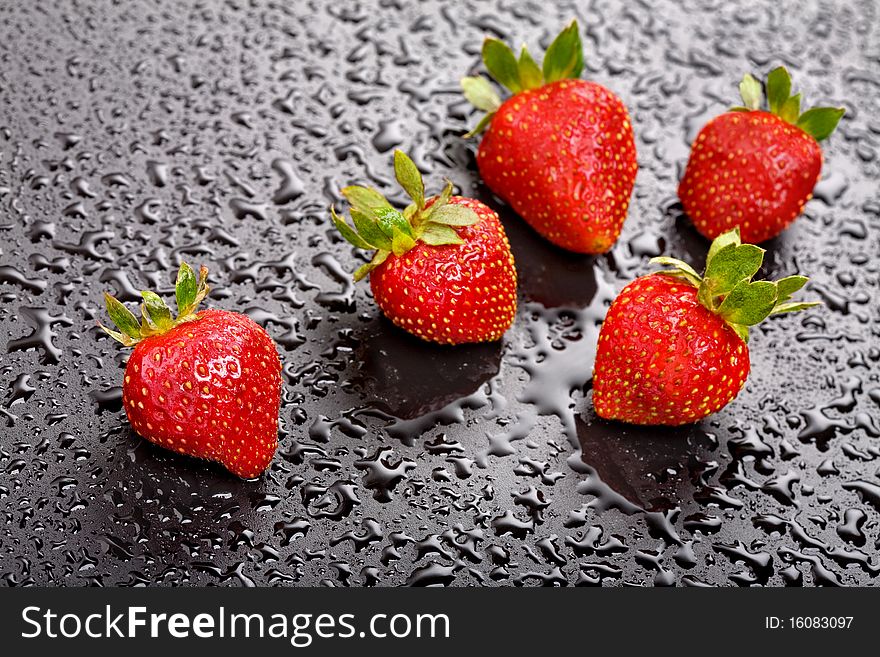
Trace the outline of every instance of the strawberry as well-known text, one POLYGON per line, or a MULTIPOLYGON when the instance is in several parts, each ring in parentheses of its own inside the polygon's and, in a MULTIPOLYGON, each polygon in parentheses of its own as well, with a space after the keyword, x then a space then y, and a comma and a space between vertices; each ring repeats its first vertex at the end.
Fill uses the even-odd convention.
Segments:
POLYGON ((341 190, 350 204, 354 229, 331 208, 333 221, 344 238, 356 247, 376 251, 371 260, 353 274, 356 281, 369 274, 373 295, 382 312, 398 326, 424 340, 452 344, 498 340, 511 325, 516 311, 516 272, 509 243, 497 214, 477 200, 452 195, 452 183, 448 182, 440 195, 426 199, 421 175, 410 158, 399 150, 394 153, 394 167, 397 180, 413 201, 403 212, 394 209, 380 193, 370 188, 351 186, 341 190))
POLYGON ((775 282, 751 280, 762 265, 764 250, 753 245, 741 243, 738 231, 734 229, 718 237, 710 247, 703 277, 686 263, 667 257, 653 258, 652 263, 673 267, 668 270, 639 278, 628 284, 611 304, 600 333, 593 377, 593 404, 600 417, 638 424, 674 426, 694 422, 719 410, 733 400, 743 386, 749 372, 748 326, 755 325, 771 315, 796 311, 815 306, 816 302, 791 302, 791 295, 805 285, 807 278, 795 274, 775 282))
POLYGON ((466 77, 461 82, 465 96, 475 107, 488 112, 468 137, 487 128, 475 157, 483 181, 546 239, 563 248, 580 253, 604 253, 616 242, 626 217, 637 170, 636 152, 632 127, 626 106, 613 92, 594 82, 578 79, 583 67, 583 52, 577 24, 575 20, 550 44, 540 70, 524 46, 518 59, 509 47, 496 39, 486 38, 481 53, 489 75, 514 94, 503 102, 485 77, 466 77))
POLYGON ((736 108, 713 119, 702 128, 695 141, 678 192, 686 212, 700 233, 711 240, 736 226, 740 229, 742 239, 748 242, 762 242, 777 235, 795 220, 809 200, 820 175, 823 157, 819 142, 830 136, 844 112, 843 108, 822 107, 800 112, 800 94, 790 96, 791 82, 786 68, 778 67, 769 74, 766 85, 769 112, 760 109, 762 102, 761 84, 747 73, 739 86, 745 106, 736 108))
POLYGON ((100 326, 104 331, 125 346, 134 346, 124 373, 123 405, 132 426, 141 436, 161 446, 179 453, 218 462, 240 478, 255 478, 268 468, 276 450, 281 382, 281 364, 274 342, 263 329, 246 315, 223 310, 195 310, 208 292, 206 267, 201 267, 198 279, 188 264, 180 265, 176 284, 177 318, 173 319, 170 310, 157 294, 143 291, 142 323, 117 299, 105 293, 107 312, 119 331, 100 326))

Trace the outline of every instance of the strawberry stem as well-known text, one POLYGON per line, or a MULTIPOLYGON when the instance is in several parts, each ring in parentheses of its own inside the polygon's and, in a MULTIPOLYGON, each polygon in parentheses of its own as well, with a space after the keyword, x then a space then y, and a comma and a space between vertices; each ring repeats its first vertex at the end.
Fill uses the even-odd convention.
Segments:
POLYGON ((463 244, 464 240, 457 233, 456 228, 476 224, 480 217, 468 207, 449 203, 453 193, 453 183, 447 180, 443 190, 428 204, 423 179, 414 162, 402 151, 396 150, 394 154, 394 167, 396 180, 413 201, 403 212, 396 210, 377 190, 355 186, 346 187, 341 191, 351 206, 350 213, 354 228, 331 207, 331 217, 343 238, 357 248, 376 251, 370 262, 360 267, 354 274, 354 280, 359 281, 384 262, 390 254, 400 257, 420 242, 434 246, 463 244))
MULTIPOLYGON (((791 95, 791 78, 786 68, 781 66, 769 72, 765 85, 768 111, 787 122, 800 128, 818 141, 826 139, 833 133, 846 110, 841 107, 820 107, 808 109, 801 114, 801 94, 791 95)), ((734 107, 732 111, 762 111, 763 92, 761 83, 751 75, 746 73, 739 86, 744 106, 734 107)))
MULTIPOLYGON (((486 70, 495 81, 515 95, 523 91, 534 89, 559 80, 580 77, 584 66, 583 49, 577 21, 573 20, 556 37, 547 50, 540 68, 524 45, 518 59, 511 48, 499 40, 486 37, 482 49, 482 57, 486 70)), ((466 99, 478 109, 487 112, 475 127, 464 136, 469 138, 481 133, 488 125, 501 104, 501 100, 489 81, 482 76, 464 77, 460 83, 466 99)))
POLYGON ((110 336, 125 346, 133 346, 145 338, 165 333, 176 326, 194 319, 197 307, 206 296, 210 289, 207 283, 207 269, 204 265, 200 267, 198 279, 190 266, 183 261, 178 271, 175 292, 178 309, 177 318, 172 318, 171 311, 161 297, 150 291, 142 291, 141 321, 119 301, 108 293, 104 294, 106 308, 111 320, 119 331, 114 331, 99 323, 99 327, 110 336))
POLYGON ((776 281, 752 281, 762 264, 765 251, 757 246, 741 242, 739 229, 736 228, 717 237, 710 246, 704 273, 701 277, 691 266, 679 260, 667 257, 652 258, 651 264, 662 265, 670 268, 659 272, 679 278, 697 288, 697 297, 702 305, 725 320, 744 341, 748 343, 748 327, 759 323, 771 315, 798 311, 817 306, 821 302, 790 302, 791 296, 809 282, 806 277, 798 275, 789 276, 776 281))

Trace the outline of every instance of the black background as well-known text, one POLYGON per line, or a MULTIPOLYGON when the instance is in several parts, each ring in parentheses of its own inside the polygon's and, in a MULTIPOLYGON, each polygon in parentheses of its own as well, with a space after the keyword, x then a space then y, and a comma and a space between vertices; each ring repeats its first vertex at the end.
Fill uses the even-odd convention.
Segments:
POLYGON ((382 2, 1 3, 0 12, 0 580, 6 584, 455 585, 873 584, 878 573, 878 265, 878 8, 869 2, 736 3, 732 2, 382 2), (824 308, 771 320, 753 332, 751 378, 733 405, 698 426, 680 430, 637 429, 598 422, 591 412, 589 379, 599 323, 614 294, 661 252, 700 264, 708 247, 681 215, 675 192, 691 141, 704 122, 737 101, 736 83, 746 70, 762 74, 784 63, 809 104, 845 104, 848 113, 825 148, 826 169, 803 218, 767 247, 765 275, 807 274, 813 278, 804 296, 824 300, 824 308), (604 258, 575 257, 546 245, 478 183, 472 144, 459 137, 475 121, 458 89, 458 78, 478 70, 481 39, 489 34, 541 51, 572 16, 582 23, 587 76, 616 90, 633 114, 640 168, 630 215, 618 245, 604 258), (169 293, 179 259, 211 267, 212 305, 247 312, 277 340, 284 365, 281 448, 271 470, 258 481, 242 483, 218 467, 167 453, 132 434, 120 408, 120 384, 126 353, 97 331, 103 289, 131 302, 142 287, 169 293), (380 319, 366 284, 352 285, 348 275, 362 260, 334 234, 326 209, 345 183, 369 183, 403 200, 391 185, 391 148, 409 151, 437 192, 444 176, 499 210, 512 242, 520 276, 520 311, 502 343, 450 349, 421 344, 380 319))

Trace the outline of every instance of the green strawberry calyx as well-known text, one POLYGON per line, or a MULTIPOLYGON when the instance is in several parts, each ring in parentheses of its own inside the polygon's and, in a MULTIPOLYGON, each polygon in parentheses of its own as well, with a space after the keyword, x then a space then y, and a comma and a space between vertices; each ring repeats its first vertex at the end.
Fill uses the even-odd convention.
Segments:
POLYGON ((380 192, 368 187, 350 186, 340 190, 351 206, 350 213, 354 228, 331 207, 331 216, 342 237, 357 248, 376 251, 372 259, 354 273, 354 280, 359 281, 384 262, 392 254, 402 256, 419 242, 434 246, 463 244, 464 240, 456 231, 457 227, 474 225, 480 221, 479 215, 471 209, 462 205, 449 203, 453 192, 453 184, 448 180, 442 192, 433 199, 426 199, 423 179, 414 162, 402 151, 394 150, 394 169, 396 179, 412 201, 402 212, 394 208, 380 192))
POLYGON ((677 277, 696 287, 698 300, 707 309, 723 318, 744 341, 748 342, 748 327, 758 324, 769 316, 803 310, 821 304, 811 301, 805 302, 791 301, 791 297, 808 282, 808 278, 798 275, 789 276, 776 281, 751 281, 762 265, 765 250, 751 244, 742 244, 739 229, 735 229, 718 236, 711 244, 706 261, 706 267, 702 276, 686 263, 680 260, 668 257, 655 257, 650 263, 670 267, 660 273, 677 277))
MULTIPOLYGON (((482 47, 482 59, 490 76, 514 95, 523 91, 538 88, 549 83, 568 78, 579 78, 584 65, 582 44, 577 21, 573 21, 558 34, 546 52, 540 68, 523 44, 518 58, 511 48, 498 39, 486 38, 482 47)), ((483 132, 503 102, 489 80, 482 76, 464 77, 460 82, 466 99, 478 109, 487 112, 476 127, 464 136, 468 138, 483 132)))
MULTIPOLYGON (((801 93, 791 95, 791 78, 785 67, 780 66, 769 73, 765 84, 766 88, 767 110, 787 122, 800 128, 818 141, 826 139, 833 133, 845 111, 844 107, 816 107, 801 112, 801 93)), ((746 112, 751 111, 761 111, 764 96, 761 83, 747 72, 739 86, 743 106, 733 107, 732 111, 746 112)))
POLYGON ((144 339, 165 333, 176 326, 195 319, 198 306, 210 290, 207 281, 208 270, 205 266, 201 266, 197 277, 193 269, 185 262, 180 265, 176 281, 175 292, 178 314, 176 318, 172 317, 171 311, 164 301, 152 291, 142 291, 141 320, 136 317, 125 305, 108 293, 103 294, 108 314, 118 330, 114 331, 99 323, 99 327, 110 336, 125 346, 133 346, 144 339))

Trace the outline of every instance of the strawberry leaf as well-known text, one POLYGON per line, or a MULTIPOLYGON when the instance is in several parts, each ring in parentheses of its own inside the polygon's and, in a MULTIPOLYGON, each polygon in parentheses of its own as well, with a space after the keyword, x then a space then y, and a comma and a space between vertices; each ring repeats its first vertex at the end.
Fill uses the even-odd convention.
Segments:
POLYGON ((573 20, 554 40, 546 51, 543 62, 543 78, 548 83, 568 78, 578 78, 581 74, 583 67, 583 49, 577 21, 573 20))
POLYGON ((210 288, 207 284, 208 269, 205 265, 201 265, 199 271, 198 291, 193 305, 193 309, 201 303, 210 291, 210 288))
POLYGON ((420 240, 430 245, 436 246, 443 245, 462 244, 464 241, 451 226, 438 224, 432 222, 426 225, 424 231, 420 236, 420 240))
POLYGON ((833 133, 845 111, 845 108, 836 108, 824 107, 822 108, 813 108, 806 111, 798 118, 796 125, 819 141, 826 139, 833 133))
POLYGON ((490 112, 483 116, 482 118, 474 128, 463 135, 464 138, 469 139, 483 132, 491 121, 495 114, 494 112, 490 112))
POLYGON ((412 227, 402 213, 392 208, 383 208, 376 211, 375 215, 379 226, 385 234, 393 240, 396 232, 404 235, 410 238, 414 237, 412 227))
POLYGON ((104 296, 106 308, 111 320, 123 335, 132 338, 136 340, 142 337, 140 325, 135 315, 129 311, 120 301, 105 292, 104 296))
POLYGON ((374 255, 370 262, 363 265, 357 269, 353 275, 353 278, 355 282, 359 281, 369 274, 373 270, 383 263, 387 259, 390 254, 390 252, 386 250, 378 250, 374 255))
POLYGON ((145 315, 153 326, 161 332, 165 332, 173 326, 173 322, 171 312, 165 302, 156 294, 150 291, 142 291, 141 294, 143 298, 144 302, 145 315))
POLYGON ((766 84, 768 104, 770 112, 778 115, 785 102, 789 99, 791 90, 791 80, 787 71, 784 67, 780 66, 769 73, 766 84))
POLYGON ((680 260, 674 258, 663 256, 650 259, 649 264, 661 265, 671 267, 672 269, 662 271, 662 273, 684 279, 696 287, 700 286, 702 279, 698 273, 688 264, 680 260))
POLYGON ((375 215, 370 215, 352 207, 350 213, 355 227, 360 237, 374 248, 389 250, 391 249, 391 241, 378 225, 375 215))
POLYGON ((176 280, 175 291, 176 304, 180 315, 188 315, 196 302, 196 297, 198 290, 198 281, 192 268, 186 263, 181 263, 176 280))
POLYGON ((768 281, 761 281, 751 282, 744 280, 740 280, 727 295, 718 309, 718 314, 731 324, 751 326, 759 323, 768 317, 776 304, 777 294, 777 288, 775 283, 768 281))
POLYGON ((783 303, 778 305, 771 311, 770 315, 775 315, 799 311, 821 305, 821 302, 791 302, 789 303, 783 303))
MULTIPOLYGON (((819 141, 826 139, 833 133, 845 111, 844 108, 825 107, 808 109, 801 115, 801 94, 791 95, 791 79, 787 70, 780 66, 769 72, 766 82, 767 104, 770 112, 787 122, 797 126, 819 141)), ((760 82, 747 73, 740 84, 740 90, 745 106, 733 108, 732 111, 743 111, 756 110, 761 107, 762 95, 760 82)))
POLYGON ((418 212, 418 207, 413 203, 411 203, 405 207, 403 211, 404 217, 411 222, 413 218, 418 212))
POLYGON ((198 276, 187 263, 182 262, 178 271, 175 287, 175 295, 178 306, 178 315, 175 319, 165 301, 152 291, 142 291, 143 302, 140 307, 143 318, 143 323, 120 302, 109 294, 104 294, 107 312, 119 331, 113 331, 99 323, 99 327, 114 339, 126 346, 133 346, 143 339, 164 333, 178 325, 196 319, 194 311, 210 290, 207 281, 208 269, 204 266, 200 266, 198 276))
POLYGON ((522 90, 520 82, 518 65, 515 55, 507 45, 497 39, 486 38, 482 48, 482 57, 487 70, 495 80, 515 94, 522 90))
POLYGON ((791 296, 805 285, 808 279, 799 275, 788 276, 776 282, 764 281, 751 282, 752 278, 759 270, 763 260, 764 250, 751 244, 742 244, 738 228, 717 236, 709 248, 705 273, 702 279, 690 265, 679 260, 663 256, 652 259, 650 263, 672 267, 660 273, 678 277, 698 287, 697 296, 700 303, 708 310, 722 317, 726 322, 744 341, 748 343, 748 327, 762 321, 770 315, 796 311, 815 306, 817 302, 788 302, 791 296))
POLYGON ((432 213, 447 205, 452 196, 454 188, 454 185, 451 180, 446 179, 446 183, 443 189, 431 206, 430 211, 432 213))
POLYGON ((751 110, 757 110, 761 107, 762 93, 761 83, 748 73, 744 75, 739 87, 744 106, 751 110))
POLYGON ((353 277, 353 281, 357 282, 361 280, 367 276, 375 267, 370 263, 366 263, 360 267, 354 272, 353 277))
POLYGON ((792 124, 796 123, 800 114, 801 93, 796 95, 789 97, 779 109, 778 115, 787 122, 792 124))
POLYGON ((130 337, 120 332, 114 331, 110 329, 102 324, 98 323, 98 327, 113 339, 125 346, 134 346, 140 339, 130 337))
POLYGON ((141 332, 142 338, 160 334, 161 332, 152 320, 146 308, 145 304, 141 303, 139 307, 140 309, 142 318, 141 323, 141 332))
POLYGON ((346 222, 343 218, 339 217, 331 205, 331 213, 332 219, 336 227, 345 240, 354 246, 361 249, 370 250, 376 248, 357 234, 346 222))
POLYGON ((759 247, 749 244, 730 245, 722 249, 709 261, 704 277, 713 281, 711 286, 716 294, 724 294, 731 290, 737 283, 743 280, 750 280, 760 268, 765 251, 759 247))
POLYGON ((454 186, 448 179, 440 194, 430 200, 430 206, 426 203, 423 179, 413 161, 402 151, 396 150, 394 156, 395 177, 414 201, 402 212, 390 206, 386 199, 372 189, 354 186, 344 188, 343 193, 353 204, 351 216, 355 229, 331 207, 331 216, 336 226, 345 239, 360 248, 376 250, 371 261, 357 269, 354 274, 355 281, 360 280, 385 261, 391 253, 400 258, 416 246, 419 241, 429 245, 456 244, 464 243, 464 239, 455 232, 454 227, 473 225, 480 220, 479 215, 469 207, 449 203, 453 196, 454 186))
POLYGON ((478 223, 480 219, 476 212, 469 208, 461 205, 446 205, 431 213, 430 218, 430 222, 452 226, 469 226, 478 223))
POLYGON ((491 83, 485 77, 479 76, 462 78, 460 82, 465 97, 475 108, 488 112, 494 112, 501 106, 501 100, 491 83))
POLYGON ((710 301, 709 307, 714 310, 715 297, 730 293, 739 283, 750 281, 760 268, 765 250, 750 244, 735 245, 731 244, 719 250, 708 263, 704 277, 700 287, 700 297, 703 302, 710 301))
POLYGON ((808 282, 808 278, 798 275, 795 275, 783 278, 776 282, 778 290, 777 301, 777 305, 789 300, 793 294, 801 289, 808 282))
POLYGON ((739 246, 741 243, 739 228, 738 227, 719 235, 711 244, 706 259, 707 265, 719 251, 727 246, 732 245, 739 246))
POLYGON ((342 189, 341 192, 351 206, 367 213, 371 210, 375 210, 383 207, 390 208, 391 205, 383 195, 374 189, 360 186, 349 186, 342 189))
POLYGON ((400 230, 398 226, 395 225, 393 229, 392 246, 392 252, 397 256, 401 256, 414 247, 416 242, 412 236, 400 230))
POLYGON ((421 174, 412 159, 400 150, 395 150, 394 155, 394 166, 395 176, 398 182, 417 206, 420 211, 424 208, 425 193, 423 180, 421 174))
POLYGON ((543 85, 544 79, 542 71, 532 57, 524 45, 521 50, 518 62, 519 77, 524 90, 537 88, 543 85))

